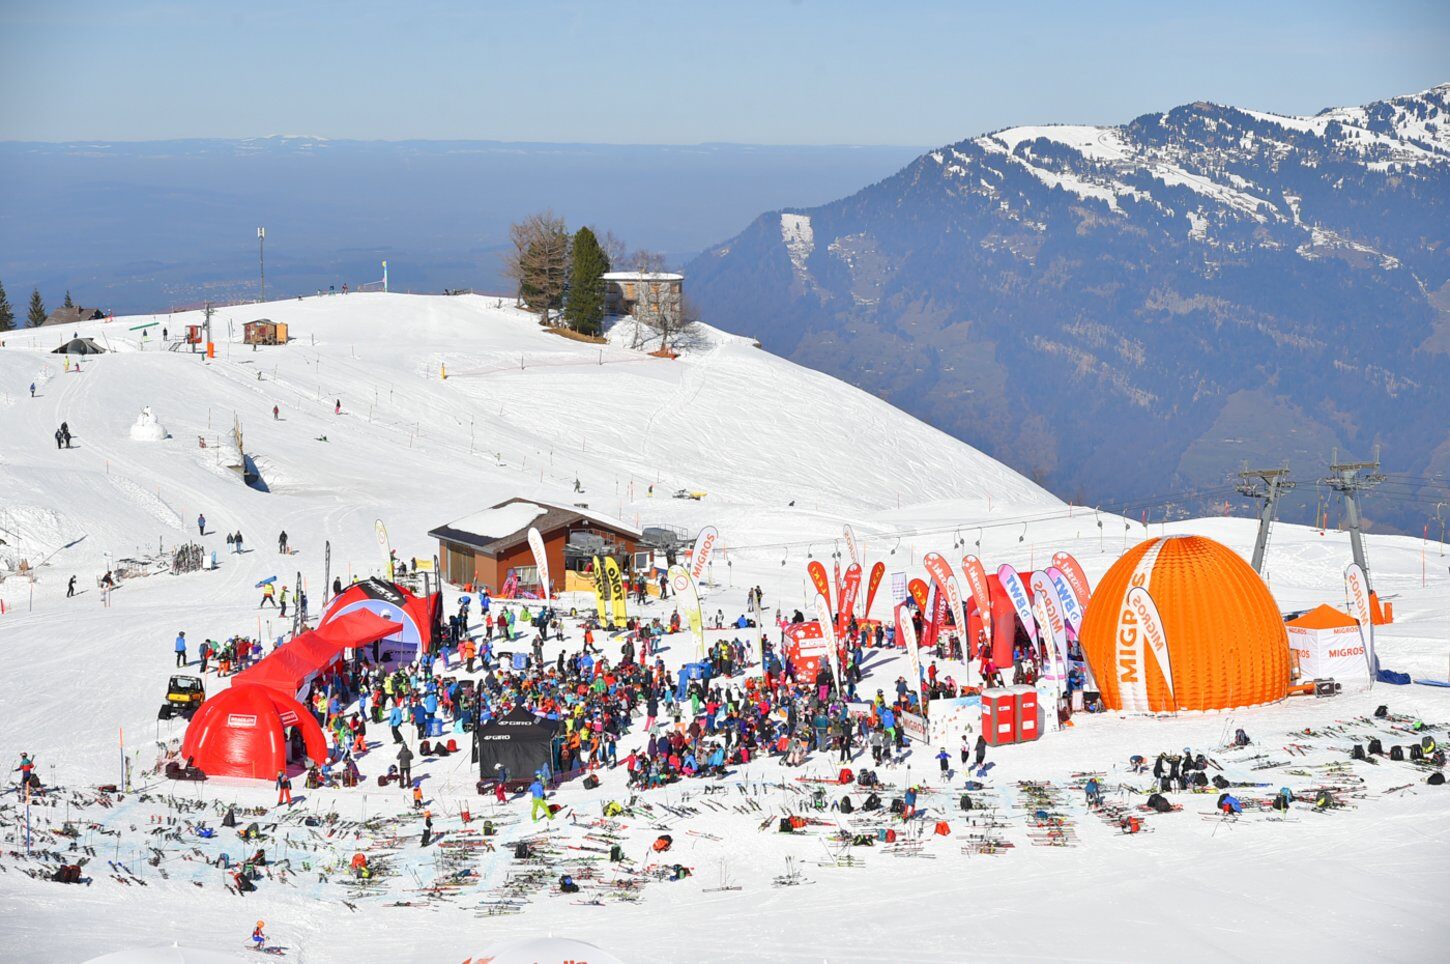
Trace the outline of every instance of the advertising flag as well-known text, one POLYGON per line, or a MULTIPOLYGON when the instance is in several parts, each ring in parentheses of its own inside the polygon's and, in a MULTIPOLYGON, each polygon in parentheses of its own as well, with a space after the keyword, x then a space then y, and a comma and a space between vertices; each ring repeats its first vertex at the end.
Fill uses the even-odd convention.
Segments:
POLYGON ((850 524, 845 524, 843 531, 844 537, 847 545, 848 555, 851 562, 855 564, 862 564, 863 561, 855 535, 853 528, 850 524))
POLYGON ((1019 619, 1030 637, 1037 637, 1036 621, 1032 614, 1028 595, 1016 570, 1011 565, 1004 565, 998 569, 998 579, 1012 604, 1019 619))
POLYGON ((985 637, 990 641, 992 628, 991 602, 990 589, 986 572, 979 558, 974 555, 966 555, 963 559, 963 570, 982 625, 985 637))
POLYGON ((818 560, 812 560, 807 567, 807 571, 813 586, 816 592, 826 597, 829 604, 831 587, 824 565, 818 560))
POLYGON ((1080 609, 1085 611, 1091 596, 1090 585, 1082 568, 1074 557, 1069 553, 1059 551, 1052 556, 1052 565, 1059 570, 1072 588, 1077 598, 1077 602, 1080 609))
POLYGON ((873 602, 885 573, 885 567, 883 562, 878 561, 872 567, 868 581, 864 610, 862 618, 869 620, 873 602))
POLYGON ((384 558, 386 577, 390 583, 394 578, 394 574, 392 558, 392 551, 388 534, 385 525, 379 518, 375 523, 375 535, 379 546, 382 551, 384 558))
POLYGON ((905 604, 896 606, 895 615, 897 637, 904 645, 910 658, 912 670, 912 684, 918 695, 919 703, 924 704, 922 689, 922 679, 919 642, 911 616, 905 604))
POLYGON ((609 611, 609 585, 601 558, 594 555, 592 562, 599 621, 602 626, 607 626, 611 623, 609 611))
POLYGON ((1059 680, 1059 691, 1065 689, 1068 662, 1066 625, 1059 594, 1046 572, 1038 571, 1031 574, 1030 583, 1034 597, 1035 612, 1039 614, 1039 625, 1056 669, 1053 675, 1059 680))
POLYGON ((670 567, 667 575, 678 604, 685 618, 696 645, 697 659, 703 659, 705 655, 705 641, 702 614, 697 586, 689 571, 679 564, 670 567))
POLYGON ((536 527, 530 527, 527 536, 527 540, 533 555, 543 593, 543 598, 549 601, 552 597, 552 589, 548 561, 542 537, 536 527))
POLYGON ((928 609, 928 598, 929 592, 927 584, 922 579, 911 579, 908 584, 908 590, 924 620, 930 618, 930 613, 928 609))
POLYGON ((828 647, 827 657, 833 678, 838 689, 841 685, 838 644, 833 624, 833 616, 829 603, 824 594, 817 593, 815 603, 815 612, 822 631, 822 635, 828 647))
POLYGON ((860 565, 853 562, 847 567, 843 580, 843 589, 838 617, 839 631, 844 632, 850 621, 859 591, 862 573, 860 565))
POLYGON ((1356 563, 1352 563, 1345 569, 1345 581, 1349 612, 1359 623, 1359 628, 1372 685, 1376 680, 1378 672, 1378 663, 1374 645, 1374 630, 1367 578, 1362 568, 1356 563))
POLYGON ((1167 687, 1171 705, 1170 710, 1177 711, 1176 698, 1170 654, 1161 617, 1149 592, 1140 585, 1130 588, 1125 598, 1125 605, 1135 613, 1137 630, 1147 650, 1151 653, 1167 687))
POLYGON ((1055 566, 1051 566, 1046 569, 1045 573, 1056 591, 1061 604, 1063 617, 1069 628, 1076 634, 1080 634, 1082 618, 1084 614, 1074 591, 1062 571, 1055 566))
POLYGON ((627 624, 627 601, 620 568, 617 562, 613 556, 606 556, 604 560, 605 574, 612 606, 613 621, 616 628, 624 628, 627 624))
POLYGON ((689 570, 697 585, 703 584, 708 566, 718 540, 718 529, 713 526, 706 526, 700 530, 695 541, 691 555, 689 570))

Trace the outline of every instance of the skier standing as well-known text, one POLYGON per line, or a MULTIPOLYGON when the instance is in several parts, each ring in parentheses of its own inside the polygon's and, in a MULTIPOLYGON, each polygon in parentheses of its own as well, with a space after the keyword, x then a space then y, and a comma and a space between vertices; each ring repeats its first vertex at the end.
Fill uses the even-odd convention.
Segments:
POLYGON ((278 548, 279 554, 288 554, 288 539, 287 534, 284 530, 279 533, 278 540, 278 548))
POLYGON ((177 667, 184 667, 187 661, 185 633, 181 630, 176 638, 174 646, 177 667))

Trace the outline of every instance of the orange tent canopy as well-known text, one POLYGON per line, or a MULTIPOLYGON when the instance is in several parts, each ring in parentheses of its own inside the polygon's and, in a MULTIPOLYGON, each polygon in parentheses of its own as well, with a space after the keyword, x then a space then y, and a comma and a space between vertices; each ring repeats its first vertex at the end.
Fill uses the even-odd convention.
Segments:
POLYGON ((1354 627, 1358 625, 1357 621, 1346 613, 1326 604, 1321 605, 1288 622, 1286 625, 1305 629, 1318 630, 1354 627))

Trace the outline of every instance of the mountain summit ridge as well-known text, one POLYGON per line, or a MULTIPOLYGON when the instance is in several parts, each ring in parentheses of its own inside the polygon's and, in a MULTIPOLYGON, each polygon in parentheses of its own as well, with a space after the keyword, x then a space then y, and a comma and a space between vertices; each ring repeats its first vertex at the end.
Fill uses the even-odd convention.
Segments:
MULTIPOLYGON (((1199 102, 1139 116, 1121 125, 1025 125, 976 135, 923 154, 893 175, 830 204, 765 213, 738 236, 701 254, 687 269, 693 294, 709 318, 760 339, 772 350, 854 382, 1043 481, 1063 496, 1104 502, 1175 490, 1228 494, 1223 477, 1242 460, 1288 460, 1317 473, 1335 448, 1365 453, 1381 444, 1387 463, 1420 479, 1450 469, 1450 433, 1430 413, 1450 408, 1436 371, 1450 344, 1450 83, 1416 93, 1300 117, 1199 102), (1126 479, 1117 438, 1131 439, 1145 465, 1126 479)), ((1376 517, 1403 526, 1424 513, 1384 499, 1376 517)))

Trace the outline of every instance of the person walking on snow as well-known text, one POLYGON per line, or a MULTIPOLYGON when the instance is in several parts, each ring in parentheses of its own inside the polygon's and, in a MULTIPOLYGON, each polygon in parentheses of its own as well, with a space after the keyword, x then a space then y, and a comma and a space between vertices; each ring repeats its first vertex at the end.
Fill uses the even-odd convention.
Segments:
POLYGON ((949 772, 950 766, 950 756, 945 748, 941 748, 936 756, 939 763, 941 775, 946 778, 949 772))
POLYGON ((35 397, 36 386, 34 382, 32 382, 29 387, 30 397, 33 398, 35 397))
POLYGON ((206 521, 203 514, 199 514, 197 518, 197 522, 199 533, 202 537, 206 534, 205 529, 206 521))
POLYGON ((62 432, 58 429, 57 429, 54 436, 58 450, 64 448, 64 438, 62 432))
POLYGON ((284 803, 290 808, 292 804, 292 796, 291 792, 292 786, 290 779, 283 770, 279 770, 276 780, 276 786, 278 793, 277 805, 280 806, 284 803))
POLYGON ((397 757, 399 769, 399 775, 400 785, 406 788, 411 784, 411 763, 413 759, 413 754, 405 742, 400 749, 397 757))
POLYGON ((275 420, 279 420, 279 407, 276 405, 274 405, 272 411, 273 416, 275 420))
POLYGON ((186 644, 185 633, 181 630, 176 638, 174 646, 176 661, 175 665, 178 667, 183 667, 187 664, 186 644))
POLYGON ((976 744, 975 762, 974 767, 979 770, 984 764, 988 745, 984 735, 979 734, 976 744))
POLYGON ((288 537, 284 529, 279 533, 278 540, 278 548, 279 554, 288 554, 288 537))
POLYGON ((288 590, 287 586, 283 585, 279 594, 280 606, 279 618, 285 618, 287 614, 288 590))
POLYGON ((76 576, 72 575, 69 579, 68 584, 67 598, 73 597, 75 594, 76 576))
POLYGON ((340 415, 340 411, 341 407, 340 399, 335 400, 335 415, 340 415))
POLYGON ((261 608, 270 603, 275 607, 276 605, 274 584, 270 582, 263 586, 263 596, 258 608, 261 608))
POLYGON ((243 537, 239 530, 234 535, 234 551, 239 554, 242 552, 243 541, 243 537))
POLYGON ((540 778, 536 776, 529 789, 531 798, 531 821, 537 822, 541 810, 548 819, 552 820, 554 816, 547 802, 545 789, 540 778))

